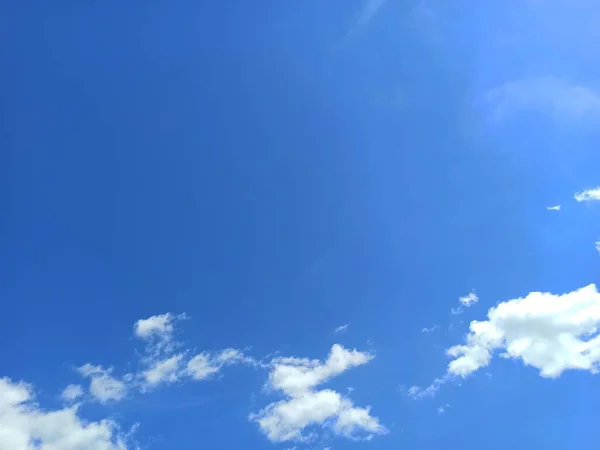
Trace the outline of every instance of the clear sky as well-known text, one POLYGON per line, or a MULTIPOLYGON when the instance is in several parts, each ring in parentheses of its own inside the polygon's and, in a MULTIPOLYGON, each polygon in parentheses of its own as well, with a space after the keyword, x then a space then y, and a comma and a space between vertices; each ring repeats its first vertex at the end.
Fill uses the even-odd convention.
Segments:
POLYGON ((152 1, 34 0, 0 3, 0 450, 379 449, 596 450, 600 405, 598 366, 600 359, 600 295, 594 285, 600 281, 600 5, 594 0, 456 0, 152 1))

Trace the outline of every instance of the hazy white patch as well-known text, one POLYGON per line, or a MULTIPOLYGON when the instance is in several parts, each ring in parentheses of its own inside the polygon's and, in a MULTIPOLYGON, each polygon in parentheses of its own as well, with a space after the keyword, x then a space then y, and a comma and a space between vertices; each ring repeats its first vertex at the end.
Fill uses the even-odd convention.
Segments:
POLYGON ((600 201, 600 186, 590 189, 585 190, 574 194, 574 198, 577 202, 600 201))
POLYGON ((451 314, 454 315, 459 315, 463 313, 464 312, 463 308, 459 307, 455 307, 457 308, 451 308, 451 314))
POLYGON ((512 81, 489 90, 483 97, 483 103, 490 108, 493 119, 497 122, 502 122, 509 116, 520 111, 539 111, 547 113, 559 120, 578 120, 592 118, 596 120, 600 119, 600 93, 593 88, 554 77, 553 76, 512 81))
POLYGON ((345 324, 340 326, 336 328, 335 328, 334 332, 337 333, 341 333, 347 331, 348 327, 349 327, 349 323, 347 323, 345 324))
POLYGON ((81 385, 71 384, 65 388, 61 394, 61 399, 66 402, 72 402, 84 395, 84 391, 81 385))
POLYGON ((422 330, 423 333, 429 333, 437 330, 440 327, 437 325, 435 325, 429 328, 425 327, 422 330))
POLYGON ((359 27, 363 27, 367 25, 379 11, 383 5, 388 1, 386 0, 364 0, 363 6, 358 15, 356 25, 359 27))
POLYGON ((347 39, 355 33, 361 29, 366 27, 385 4, 388 0, 363 0, 363 4, 362 8, 358 11, 355 22, 346 35, 345 39, 347 39))
POLYGON ((437 411, 439 415, 444 415, 447 410, 447 409, 451 407, 451 405, 450 404, 446 404, 439 407, 438 407, 437 411))
POLYGON ((127 389, 125 382, 113 377, 112 375, 112 368, 105 369, 101 366, 94 366, 88 363, 85 364, 77 369, 77 370, 81 375, 90 379, 89 392, 98 401, 102 403, 106 403, 110 401, 116 401, 121 400, 125 397, 127 389))
POLYGON ((424 388, 417 386, 413 386, 409 388, 407 392, 409 396, 415 399, 418 399, 426 397, 434 397, 437 393, 441 386, 447 383, 452 379, 452 375, 447 375, 435 379, 428 387, 424 388))
POLYGON ((561 205, 559 204, 560 205, 548 206, 546 209, 549 211, 560 211, 561 209, 561 205))

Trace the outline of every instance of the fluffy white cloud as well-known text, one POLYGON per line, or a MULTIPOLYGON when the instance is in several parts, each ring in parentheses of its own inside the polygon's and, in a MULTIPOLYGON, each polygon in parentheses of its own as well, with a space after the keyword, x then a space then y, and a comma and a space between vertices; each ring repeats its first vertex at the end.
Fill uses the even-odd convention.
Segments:
POLYGON ((468 308, 479 301, 479 299, 474 290, 468 294, 459 298, 459 302, 464 306, 468 308))
POLYGON ((43 411, 34 401, 34 396, 31 386, 21 382, 14 382, 7 378, 0 378, 0 449, 15 450, 127 450, 127 436, 119 432, 117 424, 109 420, 103 420, 96 422, 86 422, 78 416, 77 406, 51 411, 43 411))
POLYGON ((574 194, 574 199, 578 202, 596 201, 600 201, 600 186, 592 189, 588 189, 574 194))
POLYGON ((63 391, 61 395, 62 400, 67 402, 71 402, 81 397, 84 393, 83 389, 81 385, 69 384, 63 391))
POLYGON ((126 396, 127 387, 125 382, 112 377, 112 368, 105 369, 100 366, 94 366, 88 363, 85 364, 77 369, 77 370, 82 376, 90 378, 89 392, 97 400, 102 403, 106 403, 110 401, 117 401, 122 399, 126 396))
POLYGON ((354 438, 361 432, 366 433, 368 438, 374 434, 381 434, 387 431, 379 422, 377 418, 371 416, 368 408, 356 408, 349 399, 330 389, 316 390, 317 386, 353 367, 368 363, 374 356, 355 350, 350 351, 335 343, 325 362, 301 358, 277 358, 272 361, 267 388, 283 392, 285 399, 271 404, 257 413, 251 415, 250 419, 257 422, 262 430, 271 441, 278 442, 293 440, 310 440, 312 435, 303 434, 306 428, 312 426, 328 427, 336 434, 354 438))
POLYGON ((152 316, 146 319, 139 319, 134 325, 134 333, 139 339, 148 340, 154 337, 159 337, 170 336, 174 329, 174 322, 177 317, 170 313, 152 316))
POLYGON ((532 292, 525 297, 506 301, 490 309, 488 313, 488 320, 471 322, 465 345, 452 346, 446 353, 454 359, 448 364, 448 375, 452 375, 464 377, 489 364, 494 351, 503 350, 502 357, 521 360, 527 365, 537 368, 543 377, 559 377, 563 371, 571 369, 586 370, 596 374, 600 360, 600 337, 597 331, 600 324, 600 296, 595 285, 591 285, 562 295, 555 295, 550 293, 532 292))

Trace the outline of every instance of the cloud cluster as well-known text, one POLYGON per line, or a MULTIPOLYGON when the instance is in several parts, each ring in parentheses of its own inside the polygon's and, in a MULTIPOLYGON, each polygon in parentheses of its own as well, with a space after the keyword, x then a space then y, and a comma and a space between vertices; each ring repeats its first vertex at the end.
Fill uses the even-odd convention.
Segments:
POLYGON ((377 418, 370 415, 370 408, 355 407, 350 399, 331 389, 316 390, 323 383, 353 367, 364 365, 373 359, 373 355, 355 350, 350 351, 335 343, 325 362, 301 358, 276 358, 271 363, 267 389, 281 392, 285 398, 280 401, 272 403, 257 413, 251 414, 250 419, 256 422, 265 435, 273 442, 294 441, 309 441, 315 437, 314 433, 306 433, 306 429, 313 429, 317 427, 326 428, 336 434, 355 439, 368 438, 375 434, 382 434, 387 431, 379 422, 377 418))
POLYGON ((129 438, 127 434, 120 432, 118 425, 114 422, 107 419, 94 422, 87 422, 81 419, 78 414, 78 407, 74 406, 58 410, 44 411, 34 402, 35 398, 31 386, 22 382, 15 382, 7 378, 0 378, 0 449, 21 450, 46 449, 50 450, 125 450, 130 447, 126 444, 129 438))
POLYGON ((494 351, 503 350, 501 357, 520 360, 525 364, 539 369, 542 377, 558 377, 566 370, 584 370, 596 373, 600 359, 600 336, 597 331, 600 324, 600 296, 595 285, 590 285, 562 295, 538 292, 531 292, 526 297, 514 299, 501 303, 489 310, 487 320, 470 322, 470 331, 466 338, 466 344, 450 347, 446 353, 454 359, 448 364, 448 374, 464 377, 489 364, 494 351))
MULTIPOLYGON (((77 369, 81 375, 90 379, 89 392, 92 398, 101 403, 122 400, 131 391, 147 392, 161 385, 173 383, 186 379, 191 380, 204 380, 219 373, 223 367, 237 363, 254 364, 254 360, 246 356, 239 350, 230 348, 216 352, 207 352, 191 355, 191 350, 182 348, 182 344, 174 338, 177 322, 187 318, 185 314, 177 315, 168 313, 138 320, 133 326, 134 336, 146 344, 140 360, 138 370, 134 373, 127 374, 120 378, 113 375, 113 368, 105 368, 87 363, 77 369)), ((68 388, 62 393, 65 398, 76 393, 68 388)))

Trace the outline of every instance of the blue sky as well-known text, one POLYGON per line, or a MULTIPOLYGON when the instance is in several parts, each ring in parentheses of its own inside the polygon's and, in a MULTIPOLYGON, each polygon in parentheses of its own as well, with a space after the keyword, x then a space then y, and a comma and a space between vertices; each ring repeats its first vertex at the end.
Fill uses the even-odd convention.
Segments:
POLYGON ((600 8, 595 1, 308 0, 301 2, 31 1, 0 4, 0 269, 0 450, 259 449, 480 449, 593 449, 597 442, 594 424, 600 420, 597 369, 600 363, 600 295, 596 288, 600 265, 600 67, 598 63, 600 8))

